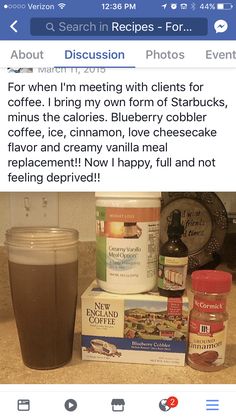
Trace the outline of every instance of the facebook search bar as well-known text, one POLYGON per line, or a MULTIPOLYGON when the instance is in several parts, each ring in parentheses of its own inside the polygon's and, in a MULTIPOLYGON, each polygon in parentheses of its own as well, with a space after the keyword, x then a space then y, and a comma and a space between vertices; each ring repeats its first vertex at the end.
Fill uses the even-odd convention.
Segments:
POLYGON ((176 36, 178 37, 195 36, 206 36, 208 33, 208 22, 206 18, 173 18, 168 18, 52 18, 48 19, 44 18, 32 18, 30 24, 30 31, 32 36, 38 36, 55 37, 59 36, 82 37, 143 37, 176 36))

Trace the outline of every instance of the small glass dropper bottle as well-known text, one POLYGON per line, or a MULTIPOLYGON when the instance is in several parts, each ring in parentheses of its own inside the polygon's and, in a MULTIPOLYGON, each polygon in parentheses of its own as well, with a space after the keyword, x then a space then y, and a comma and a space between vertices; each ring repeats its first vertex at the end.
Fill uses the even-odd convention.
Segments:
POLYGON ((181 212, 176 208, 171 215, 171 221, 167 228, 168 241, 162 245, 160 249, 159 264, 158 287, 160 295, 168 297, 180 297, 183 295, 186 285, 186 281, 188 261, 188 249, 181 239, 182 235, 184 231, 184 227, 181 223, 181 212))

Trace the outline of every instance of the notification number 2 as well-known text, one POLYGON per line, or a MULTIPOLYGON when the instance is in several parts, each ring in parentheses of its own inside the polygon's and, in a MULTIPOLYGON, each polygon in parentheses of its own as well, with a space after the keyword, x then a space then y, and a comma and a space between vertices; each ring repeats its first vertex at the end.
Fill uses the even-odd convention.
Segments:
POLYGON ((169 408, 173 408, 177 406, 178 404, 178 399, 176 397, 172 396, 168 398, 166 404, 169 408))

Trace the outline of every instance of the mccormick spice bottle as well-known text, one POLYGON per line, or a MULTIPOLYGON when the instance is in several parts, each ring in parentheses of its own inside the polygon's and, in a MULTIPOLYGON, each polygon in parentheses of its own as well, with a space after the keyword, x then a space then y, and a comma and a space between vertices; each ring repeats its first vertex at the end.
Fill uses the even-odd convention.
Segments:
POLYGON ((194 297, 193 308, 190 313, 189 328, 189 345, 187 362, 192 368, 203 371, 217 371, 223 367, 225 357, 226 337, 228 315, 226 311, 226 298, 227 294, 230 290, 232 281, 232 275, 228 272, 209 270, 201 270, 192 273, 192 289, 194 293, 194 297))
POLYGON ((168 241, 161 246, 159 260, 159 265, 158 288, 161 295, 168 297, 179 297, 183 295, 186 285, 186 281, 188 261, 188 247, 182 242, 181 237, 184 231, 184 227, 181 223, 181 213, 179 210, 175 209, 172 213, 171 223, 169 225, 167 231, 168 237, 168 241))

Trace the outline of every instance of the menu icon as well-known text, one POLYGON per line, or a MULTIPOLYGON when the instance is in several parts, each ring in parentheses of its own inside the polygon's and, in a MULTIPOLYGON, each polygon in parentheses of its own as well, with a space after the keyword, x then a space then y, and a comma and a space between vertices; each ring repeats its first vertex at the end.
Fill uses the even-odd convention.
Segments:
POLYGON ((219 400, 217 399, 207 399, 206 402, 206 410, 210 411, 211 409, 211 411, 214 410, 214 411, 219 410, 219 400))

